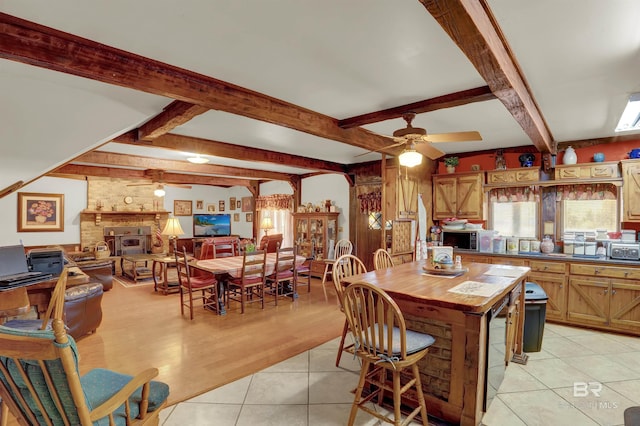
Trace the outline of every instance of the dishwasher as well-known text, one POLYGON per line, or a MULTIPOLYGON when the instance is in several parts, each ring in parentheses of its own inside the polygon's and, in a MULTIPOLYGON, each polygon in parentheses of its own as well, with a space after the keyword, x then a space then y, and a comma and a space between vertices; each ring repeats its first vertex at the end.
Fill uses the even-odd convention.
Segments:
POLYGON ((494 304, 486 316, 487 324, 486 356, 485 383, 484 389, 485 393, 483 409, 486 412, 491 402, 495 396, 504 378, 506 366, 505 358, 506 352, 507 314, 507 309, 505 309, 509 304, 509 295, 506 296, 494 304))

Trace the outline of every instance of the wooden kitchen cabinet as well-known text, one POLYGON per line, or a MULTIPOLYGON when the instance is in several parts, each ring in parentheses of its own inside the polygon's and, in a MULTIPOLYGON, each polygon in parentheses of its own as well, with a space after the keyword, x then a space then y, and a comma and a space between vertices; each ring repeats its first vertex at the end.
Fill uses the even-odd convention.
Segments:
POLYGON ((483 219, 483 196, 484 172, 474 172, 470 173, 465 173, 433 176, 433 219, 436 220, 454 217, 468 219, 483 219))
POLYGON ((567 312, 567 321, 576 323, 595 326, 606 326, 609 330, 632 331, 637 333, 640 328, 640 285, 638 281, 640 270, 617 266, 607 266, 583 264, 572 264, 569 282, 567 312))
POLYGON ((312 275, 321 277, 324 272, 325 263, 321 261, 334 255, 332 254, 337 239, 338 231, 337 225, 339 212, 332 213, 312 212, 314 213, 294 213, 294 237, 296 245, 299 247, 299 254, 306 257, 313 257, 318 262, 312 262, 312 275))
POLYGON ((555 168, 555 180, 597 179, 612 179, 620 177, 620 170, 618 162, 601 162, 599 163, 593 163, 569 165, 557 165, 555 168))
POLYGON ((623 221, 640 221, 640 161, 636 160, 621 160, 623 179, 623 221))
POLYGON ((487 184, 491 185, 506 184, 513 184, 539 182, 540 178, 540 169, 531 167, 527 168, 522 168, 503 170, 499 170, 487 171, 487 184))
POLYGON ((531 260, 529 265, 531 269, 528 280, 537 284, 544 290, 548 298, 546 308, 546 318, 554 320, 564 320, 566 317, 567 283, 566 270, 566 264, 561 262, 537 261, 531 260))

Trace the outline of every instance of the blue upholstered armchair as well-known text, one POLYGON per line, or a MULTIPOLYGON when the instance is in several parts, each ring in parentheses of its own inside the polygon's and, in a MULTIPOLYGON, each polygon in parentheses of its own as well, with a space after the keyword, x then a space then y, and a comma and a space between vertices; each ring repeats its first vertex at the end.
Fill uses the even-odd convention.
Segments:
POLYGON ((134 377, 103 369, 95 369, 80 377, 78 371, 78 355, 75 342, 72 337, 66 335, 63 322, 55 318, 52 323, 53 330, 41 330, 27 331, 0 326, 0 395, 3 404, 7 404, 10 412, 24 424, 125 425, 127 416, 131 419, 129 424, 134 425, 150 424, 157 425, 159 412, 166 404, 169 388, 165 383, 150 380, 159 374, 157 369, 151 367, 134 377))

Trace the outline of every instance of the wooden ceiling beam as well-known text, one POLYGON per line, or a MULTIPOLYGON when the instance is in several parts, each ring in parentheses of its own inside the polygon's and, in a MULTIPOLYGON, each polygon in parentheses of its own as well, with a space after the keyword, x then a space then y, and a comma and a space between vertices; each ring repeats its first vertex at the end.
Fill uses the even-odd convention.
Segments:
POLYGON ((361 128, 343 129, 339 127, 336 119, 236 85, 102 44, 9 15, 0 12, 0 58, 11 60, 166 97, 286 127, 317 136, 370 150, 381 150, 389 145, 389 139, 361 128))
POLYGON ((209 108, 204 107, 190 103, 181 101, 174 101, 166 106, 162 112, 151 119, 138 128, 137 135, 137 139, 152 140, 157 138, 169 132, 175 128, 190 121, 194 117, 209 111, 209 108))
POLYGON ((346 129, 402 117, 403 113, 412 112, 417 114, 435 111, 441 109, 455 107, 477 102, 485 101, 495 99, 496 97, 488 86, 484 86, 476 88, 465 90, 420 101, 348 118, 337 121, 339 126, 346 129))
POLYGON ((226 166, 207 164, 192 164, 185 161, 170 160, 148 157, 98 151, 93 151, 80 155, 73 160, 74 163, 85 163, 112 166, 167 170, 213 175, 235 176, 248 179, 267 180, 276 180, 289 181, 292 175, 283 173, 226 166))
POLYGON ((486 1, 487 0, 419 0, 467 57, 487 83, 491 90, 503 104, 529 137, 539 151, 556 153, 557 148, 547 124, 535 100, 521 69, 486 1))
POLYGON ((174 134, 167 134, 150 141, 134 141, 130 132, 114 139, 113 142, 135 145, 191 152, 206 155, 264 163, 270 163, 283 164, 288 166, 329 172, 344 173, 346 166, 338 163, 261 149, 193 137, 174 134))
MULTIPOLYGON (((135 170, 123 168, 67 164, 47 174, 47 176, 59 177, 80 176, 108 177, 112 178, 133 179, 142 179, 152 181, 145 170, 135 170)), ((246 179, 239 179, 224 177, 183 174, 182 174, 164 172, 161 184, 192 184, 216 186, 229 187, 235 186, 252 187, 254 181, 246 179)))

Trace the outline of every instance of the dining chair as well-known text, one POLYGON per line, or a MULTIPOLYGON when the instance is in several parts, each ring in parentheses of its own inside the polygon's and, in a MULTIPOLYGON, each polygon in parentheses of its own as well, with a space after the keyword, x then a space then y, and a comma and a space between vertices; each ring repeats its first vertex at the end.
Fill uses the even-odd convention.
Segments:
MULTIPOLYGON (((309 293, 311 290, 312 266, 315 257, 314 246, 311 242, 311 246, 309 251, 304 262, 296 266, 294 271, 295 275, 294 281, 295 281, 296 288, 301 285, 306 285, 309 293), (301 284, 304 280, 305 284, 301 284)), ((295 252, 296 256, 303 256, 302 250, 299 245, 295 245, 295 252)))
POLYGON ((327 277, 332 274, 332 268, 335 260, 344 255, 351 254, 353 250, 353 244, 348 240, 343 239, 338 241, 335 245, 333 256, 330 257, 324 260, 325 264, 322 280, 322 284, 325 300, 327 300, 327 295, 325 285, 327 277))
POLYGON ((295 252, 293 247, 281 248, 279 241, 276 246, 276 258, 274 268, 274 272, 266 277, 266 284, 274 295, 275 305, 277 306, 279 295, 291 296, 292 300, 297 296, 297 292, 294 269, 295 265, 295 252), (288 283, 289 288, 286 287, 288 283))
POLYGON ((427 355, 430 346, 436 341, 431 335, 406 329, 404 317, 398 306, 385 291, 370 283, 361 281, 349 285, 344 292, 344 309, 355 343, 351 350, 362 362, 358 384, 349 418, 348 425, 353 425, 359 409, 381 420, 395 425, 408 424, 419 414, 423 425, 428 426, 427 410, 417 363, 427 355), (386 392, 391 392, 393 399, 393 418, 368 406, 367 403, 377 397, 378 404, 382 405, 386 392), (415 388, 412 393, 419 405, 402 420, 401 405, 403 395, 415 388), (363 398, 362 394, 365 384, 369 385, 370 393, 363 398), (392 376, 391 386, 387 379, 389 371, 392 376), (411 377, 406 370, 411 370, 411 377))
POLYGON ((263 250, 256 250, 252 252, 245 252, 243 255, 243 261, 240 277, 229 279, 227 287, 227 308, 229 308, 231 299, 241 303, 241 313, 243 314, 245 310, 245 303, 261 302, 261 309, 264 309, 264 299, 266 276, 266 258, 267 252, 263 250))
POLYGON ((390 268, 395 266, 393 261, 389 253, 384 249, 380 248, 374 252, 374 269, 377 270, 390 268))
POLYGON ((240 254, 240 242, 239 238, 235 237, 217 237, 213 239, 214 258, 237 256, 240 254))
POLYGON ((194 320, 194 292, 197 299, 198 297, 204 309, 209 309, 219 314, 221 313, 219 304, 218 283, 214 275, 209 273, 193 276, 185 248, 183 246, 183 252, 175 252, 176 260, 176 266, 180 290, 180 295, 181 315, 184 315, 185 306, 189 309, 190 319, 194 320))
MULTIPOLYGON (((343 303, 344 289, 342 282, 345 277, 356 275, 367 272, 365 265, 360 259, 353 255, 348 254, 340 257, 334 261, 332 277, 340 308, 344 313, 343 303)), ((345 344, 346 338, 349 331, 349 324, 346 317, 336 359, 336 367, 338 367, 340 362, 343 351, 346 351, 354 345, 350 344, 345 344)))
MULTIPOLYGON (((168 384, 151 380, 158 375, 158 368, 148 368, 134 377, 98 367, 80 376, 79 355, 74 339, 66 334, 64 323, 60 318, 53 318, 51 330, 21 330, 0 326, 0 398, 21 425, 145 425, 157 425, 160 411, 166 406, 169 389, 168 384)), ((2 409, 3 416, 8 410, 2 409)))
POLYGON ((199 260, 210 259, 214 258, 214 244, 212 239, 208 238, 203 241, 203 242, 201 246, 198 258, 199 260))

